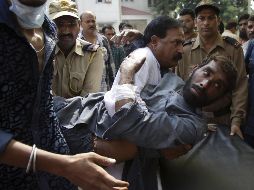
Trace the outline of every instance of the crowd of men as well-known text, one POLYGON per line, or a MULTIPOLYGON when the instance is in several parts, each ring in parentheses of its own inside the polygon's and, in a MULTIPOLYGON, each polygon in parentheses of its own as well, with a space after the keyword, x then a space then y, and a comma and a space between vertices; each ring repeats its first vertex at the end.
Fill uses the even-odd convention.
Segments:
POLYGON ((160 186, 158 180, 159 157, 174 159, 186 153, 196 144, 204 138, 207 131, 207 124, 228 125, 231 136, 237 135, 254 149, 254 39, 254 16, 246 14, 240 15, 238 21, 227 21, 224 32, 220 32, 221 19, 219 7, 212 1, 201 1, 194 10, 188 9, 180 10, 179 19, 162 16, 157 17, 148 24, 144 32, 138 31, 126 23, 121 23, 118 28, 121 35, 117 35, 114 26, 106 25, 98 32, 96 21, 96 14, 88 10, 79 15, 76 2, 69 0, 54 0, 49 5, 49 17, 45 16, 46 0, 0 0, 0 106, 1 110, 0 139, 0 189, 84 189, 110 189, 157 190, 160 186))

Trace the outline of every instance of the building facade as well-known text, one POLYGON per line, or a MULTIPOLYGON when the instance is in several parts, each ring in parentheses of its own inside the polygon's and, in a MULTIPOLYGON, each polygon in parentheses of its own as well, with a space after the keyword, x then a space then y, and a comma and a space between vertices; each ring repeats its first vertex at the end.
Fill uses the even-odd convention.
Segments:
MULTIPOLYGON (((113 25, 118 33, 118 26, 121 22, 125 22, 130 24, 136 29, 143 31, 147 25, 153 18, 153 14, 151 8, 156 0, 123 0, 72 0, 77 2, 79 12, 79 16, 83 11, 89 10, 95 13, 98 26, 98 29, 101 29, 103 26, 108 24, 113 25)), ((47 3, 48 4, 53 0, 48 0, 47 3)))
POLYGON ((126 22, 134 26, 134 28, 139 29, 137 30, 143 31, 147 24, 152 20, 153 16, 151 13, 151 9, 148 5, 148 4, 150 0, 109 0, 76 0, 77 3, 79 8, 79 11, 80 15, 83 11, 87 10, 91 10, 96 14, 98 26, 99 29, 103 27, 104 25, 109 24, 113 25, 116 30, 117 33, 118 31, 118 25, 122 22, 126 22))

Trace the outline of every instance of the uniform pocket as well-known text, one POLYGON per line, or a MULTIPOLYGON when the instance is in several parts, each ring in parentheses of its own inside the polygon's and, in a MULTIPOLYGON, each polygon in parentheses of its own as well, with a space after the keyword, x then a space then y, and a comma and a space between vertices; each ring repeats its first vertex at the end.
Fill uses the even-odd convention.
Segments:
POLYGON ((72 72, 70 72, 70 76, 69 87, 70 90, 73 94, 78 95, 81 93, 83 84, 84 73, 72 72))

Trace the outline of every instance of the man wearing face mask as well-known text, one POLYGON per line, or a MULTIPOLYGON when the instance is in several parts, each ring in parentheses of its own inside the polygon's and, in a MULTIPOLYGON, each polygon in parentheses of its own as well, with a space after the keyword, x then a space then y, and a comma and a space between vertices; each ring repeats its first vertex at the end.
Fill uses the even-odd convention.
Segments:
POLYGON ((99 165, 107 166, 112 164, 113 160, 92 153, 69 156, 69 148, 60 130, 56 116, 53 110, 52 96, 50 90, 53 67, 52 63, 54 56, 54 51, 56 38, 55 33, 55 27, 44 14, 46 5, 46 0, 0 0, 0 88, 1 92, 0 100, 1 104, 0 115, 1 120, 0 125, 0 189, 65 189, 78 189, 73 184, 80 186, 87 189, 127 189, 128 183, 119 181, 106 173, 99 165))
POLYGON ((98 92, 100 89, 104 64, 103 59, 101 48, 98 46, 77 38, 80 28, 80 23, 78 13, 77 5, 73 1, 69 0, 52 1, 49 6, 49 14, 51 19, 56 23, 57 29, 58 40, 56 50, 55 60, 54 65, 54 75, 52 85, 53 94, 61 97, 69 98, 80 95, 80 96, 84 96, 89 93, 98 92))

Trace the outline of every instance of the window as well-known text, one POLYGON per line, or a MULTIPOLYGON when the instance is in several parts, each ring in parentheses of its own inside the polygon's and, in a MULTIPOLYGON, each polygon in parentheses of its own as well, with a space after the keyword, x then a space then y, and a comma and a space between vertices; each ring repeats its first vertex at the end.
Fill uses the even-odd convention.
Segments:
POLYGON ((98 4, 99 3, 112 3, 112 0, 96 0, 98 4))
POLYGON ((148 7, 151 7, 152 5, 152 0, 148 0, 148 7))
POLYGON ((152 7, 156 5, 158 2, 158 0, 148 0, 148 7, 152 7))

